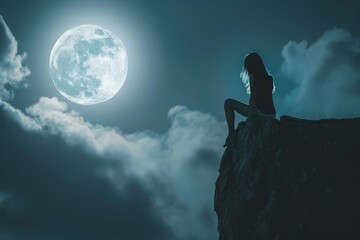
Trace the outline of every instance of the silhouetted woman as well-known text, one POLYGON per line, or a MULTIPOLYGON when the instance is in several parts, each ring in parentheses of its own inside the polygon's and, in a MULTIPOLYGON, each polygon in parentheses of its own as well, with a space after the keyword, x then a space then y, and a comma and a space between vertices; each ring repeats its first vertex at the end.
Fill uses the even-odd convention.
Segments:
POLYGON ((239 74, 247 89, 247 93, 250 94, 249 105, 240 102, 230 98, 226 100, 224 106, 229 132, 224 147, 230 144, 232 141, 235 130, 234 125, 234 110, 246 117, 254 117, 258 116, 275 117, 276 113, 272 98, 272 94, 275 89, 272 76, 268 73, 264 64, 259 54, 253 52, 245 56, 243 71, 239 74))

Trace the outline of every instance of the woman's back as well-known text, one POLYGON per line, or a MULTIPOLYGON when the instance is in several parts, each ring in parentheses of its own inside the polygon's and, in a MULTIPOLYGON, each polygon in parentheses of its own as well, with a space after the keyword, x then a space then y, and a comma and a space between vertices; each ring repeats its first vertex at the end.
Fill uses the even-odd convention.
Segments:
POLYGON ((258 77, 260 79, 255 79, 256 95, 256 106, 262 113, 271 115, 272 114, 276 114, 272 96, 273 88, 273 80, 272 76, 268 75, 267 75, 263 77, 262 78, 258 77))

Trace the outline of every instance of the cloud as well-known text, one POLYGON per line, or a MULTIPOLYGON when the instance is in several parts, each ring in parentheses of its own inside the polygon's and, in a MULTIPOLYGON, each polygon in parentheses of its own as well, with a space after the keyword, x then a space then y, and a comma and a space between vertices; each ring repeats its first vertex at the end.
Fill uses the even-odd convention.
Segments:
POLYGON ((30 131, 40 131, 42 130, 40 125, 33 119, 30 117, 26 115, 20 110, 14 107, 10 104, 0 99, 0 107, 2 107, 5 112, 15 121, 20 124, 21 127, 23 127, 23 129, 30 131))
MULTIPOLYGON (((84 145, 86 149, 107 159, 116 159, 122 162, 127 172, 141 180, 148 190, 154 194, 153 198, 157 209, 173 228, 180 239, 185 239, 191 236, 201 239, 210 239, 216 235, 216 223, 212 208, 213 190, 221 152, 220 146, 226 132, 225 123, 218 122, 213 116, 196 111, 192 111, 182 106, 176 106, 169 110, 168 116, 171 124, 169 130, 163 134, 157 134, 151 131, 123 134, 120 130, 99 125, 93 125, 83 119, 80 114, 73 110, 69 111, 66 104, 55 98, 43 98, 34 105, 26 109, 27 114, 43 129, 49 133, 61 136, 65 141, 72 145, 84 145), (210 216, 210 225, 200 218, 205 214, 210 216), (202 231, 193 232, 194 227, 202 231), (158 192, 160 187, 165 192, 158 192), (204 155, 208 159, 203 159, 204 155)), ((117 179, 124 179, 115 172, 110 170, 110 175, 115 186, 122 187, 117 179)))
POLYGON ((285 45, 282 51, 283 62, 282 65, 282 73, 289 79, 297 86, 288 94, 284 98, 287 113, 302 117, 311 118, 327 118, 332 117, 339 118, 360 116, 360 48, 359 39, 344 29, 334 29, 326 31, 319 39, 310 44, 305 40, 298 42, 291 41, 285 45))
POLYGON ((23 79, 30 74, 30 70, 26 67, 22 66, 22 62, 26 57, 26 53, 18 55, 17 42, 4 20, 0 14, 0 78, 0 99, 9 99, 13 97, 12 89, 20 86, 25 84, 23 79))
POLYGON ((30 71, 21 66, 23 58, 17 55, 16 41, 1 17, 6 41, 5 51, 1 50, 1 63, 6 62, 7 69, 2 76, 0 84, 1 95, 4 100, 0 100, 0 145, 2 149, 0 163, 0 237, 12 239, 120 239, 217 239, 217 223, 213 208, 213 199, 214 187, 226 132, 226 122, 219 122, 213 115, 179 106, 175 106, 168 111, 170 126, 168 130, 161 134, 151 131, 124 133, 120 129, 91 123, 85 120, 80 113, 70 109, 67 104, 56 98, 41 97, 38 102, 21 111, 5 100, 14 95, 8 86, 19 87, 30 71), (10 72, 18 77, 11 77, 10 72))
POLYGON ((154 202, 152 197, 154 193, 145 188, 141 180, 125 171, 122 161, 113 161, 89 152, 75 146, 71 147, 56 135, 25 131, 2 111, 0 111, 0 124, 1 128, 0 143, 1 148, 0 169, 0 231, 2 239, 44 239, 48 240, 59 239, 77 240, 82 239, 145 239, 149 236, 154 239, 176 239, 172 230, 155 208, 154 202), (110 170, 114 172, 119 176, 116 181, 125 180, 116 186, 113 179, 104 174, 110 170))
MULTIPOLYGON (((115 161, 121 165, 121 169, 110 167, 98 167, 94 173, 100 174, 111 182, 115 192, 119 191, 128 196, 130 182, 136 181, 151 198, 149 209, 155 210, 159 217, 169 225, 177 239, 216 239, 216 220, 213 210, 213 194, 219 161, 222 149, 220 147, 226 133, 225 123, 218 122, 213 116, 196 111, 192 111, 182 106, 176 106, 169 110, 168 117, 171 124, 169 130, 162 134, 158 134, 149 131, 126 134, 117 129, 96 125, 86 122, 78 112, 68 109, 67 105, 56 98, 49 98, 41 97, 39 102, 26 109, 26 114, 11 107, 4 108, 7 115, 16 120, 24 129, 47 135, 61 137, 69 146, 85 148, 90 156, 94 156, 110 163, 115 161)), ((63 151, 60 149, 54 149, 54 152, 63 151)), ((89 164, 83 160, 81 164, 89 164)), ((99 195, 101 190, 95 190, 99 195)), ((75 192, 76 188, 70 191, 75 192)), ((57 159, 61 162, 65 160, 57 159)))

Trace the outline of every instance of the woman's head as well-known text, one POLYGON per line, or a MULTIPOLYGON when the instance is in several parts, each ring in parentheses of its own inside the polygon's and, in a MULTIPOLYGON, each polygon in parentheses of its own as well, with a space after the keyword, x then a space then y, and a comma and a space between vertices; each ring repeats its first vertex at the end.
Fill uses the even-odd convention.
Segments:
MULTIPOLYGON (((244 64, 243 69, 240 74, 240 78, 241 78, 246 88, 248 94, 250 94, 250 84, 249 77, 250 79, 250 74, 254 74, 255 78, 261 79, 265 78, 270 75, 267 70, 259 54, 255 52, 254 52, 247 54, 244 59, 244 64)), ((276 88, 273 88, 273 92, 274 90, 276 88)))
POLYGON ((251 53, 246 55, 244 61, 244 67, 250 75, 251 74, 256 75, 263 74, 267 74, 267 71, 263 62, 260 56, 260 55, 255 52, 253 52, 251 53))

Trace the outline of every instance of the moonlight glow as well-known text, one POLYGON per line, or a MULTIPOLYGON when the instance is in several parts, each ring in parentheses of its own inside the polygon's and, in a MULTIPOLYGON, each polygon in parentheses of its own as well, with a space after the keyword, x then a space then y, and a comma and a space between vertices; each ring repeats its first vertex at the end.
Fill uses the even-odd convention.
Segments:
POLYGON ((57 89, 63 96, 76 103, 86 105, 97 104, 108 100, 116 94, 122 86, 126 78, 128 66, 128 60, 126 51, 124 45, 121 40, 110 31, 99 26, 86 24, 73 28, 65 32, 56 42, 50 54, 50 74, 54 84, 57 89))

